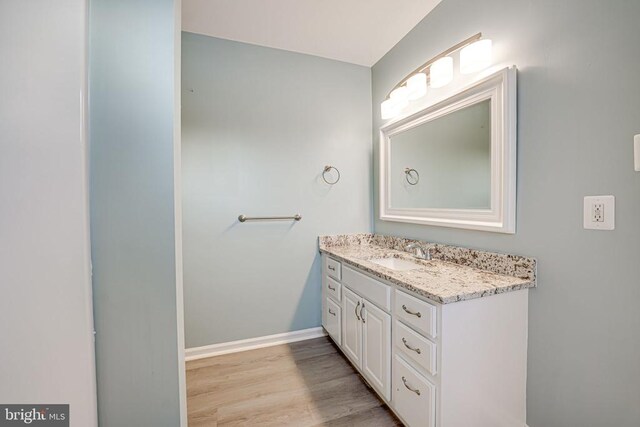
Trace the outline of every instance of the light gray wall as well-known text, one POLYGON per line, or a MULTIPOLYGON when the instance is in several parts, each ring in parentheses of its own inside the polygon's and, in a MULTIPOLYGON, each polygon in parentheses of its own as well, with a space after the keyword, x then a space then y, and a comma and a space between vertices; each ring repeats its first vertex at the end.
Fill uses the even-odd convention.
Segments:
POLYGON ((183 371, 178 355, 179 339, 178 333, 174 212, 174 121, 178 114, 175 108, 175 64, 179 57, 176 44, 175 5, 173 0, 90 0, 90 86, 91 222, 99 416, 100 426, 177 426, 180 422, 179 398, 180 376, 183 371))
POLYGON ((528 375, 528 423, 530 427, 600 426, 633 427, 640 425, 640 311, 637 306, 640 299, 640 173, 633 172, 632 137, 640 131, 640 56, 638 52, 640 5, 639 1, 552 0, 445 0, 372 68, 375 141, 380 124, 379 105, 388 91, 409 71, 446 48, 480 31, 495 41, 497 58, 518 65, 518 228, 515 236, 376 221, 375 232, 537 257, 539 261, 539 288, 530 292, 528 375), (582 230, 582 199, 584 195, 613 194, 617 197, 616 228, 612 233, 582 230))
POLYGON ((317 235, 371 230, 371 100, 370 69, 316 57, 228 41, 183 32, 183 190, 186 347, 193 347, 315 327, 321 324, 321 286, 317 235), (237 216, 291 215, 298 212, 304 217, 300 223, 280 222, 237 223, 237 216), (327 163, 338 167, 342 175, 340 182, 331 188, 321 180, 320 174, 327 163))
POLYGON ((97 426, 89 243, 86 144, 83 110, 86 97, 86 3, 81 0, 0 0, 0 171, 0 403, 70 403, 72 426, 97 426))

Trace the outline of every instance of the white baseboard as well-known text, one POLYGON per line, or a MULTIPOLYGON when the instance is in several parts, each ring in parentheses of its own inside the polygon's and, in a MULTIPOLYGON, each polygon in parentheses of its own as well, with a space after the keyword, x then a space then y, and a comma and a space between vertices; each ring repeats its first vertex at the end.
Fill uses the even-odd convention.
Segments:
POLYGON ((189 348, 185 350, 185 360, 190 361, 210 357, 239 352, 267 347, 284 344, 321 337, 327 335, 322 327, 318 327, 308 329, 278 334, 235 341, 210 345, 201 347, 189 348))

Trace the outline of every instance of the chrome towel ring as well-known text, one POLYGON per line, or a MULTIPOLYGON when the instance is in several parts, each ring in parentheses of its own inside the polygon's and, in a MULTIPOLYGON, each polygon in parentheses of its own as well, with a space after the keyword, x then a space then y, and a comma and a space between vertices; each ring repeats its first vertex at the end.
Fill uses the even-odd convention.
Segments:
POLYGON ((338 169, 333 166, 327 164, 324 168, 322 175, 323 180, 327 183, 327 184, 332 185, 336 184, 340 179, 340 173, 338 169), (337 175, 337 177, 334 181, 328 180, 326 174, 332 170, 332 169, 336 171, 337 175))
POLYGON ((418 184, 420 177, 419 178, 419 174, 416 169, 410 168, 405 168, 405 176, 406 180, 410 185, 414 185, 418 184))

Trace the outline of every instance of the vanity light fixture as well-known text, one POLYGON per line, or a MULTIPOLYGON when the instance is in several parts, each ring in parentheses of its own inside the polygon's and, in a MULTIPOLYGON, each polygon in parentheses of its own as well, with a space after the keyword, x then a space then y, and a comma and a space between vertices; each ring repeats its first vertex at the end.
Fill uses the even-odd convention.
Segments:
POLYGON ((439 88, 445 86, 453 80, 453 59, 450 55, 437 60, 431 65, 430 70, 430 76, 431 80, 430 83, 431 87, 435 88, 439 88))
POLYGON ((408 100, 415 100, 420 98, 426 95, 427 89, 427 75, 424 73, 418 73, 408 78, 406 85, 408 92, 408 100))
POLYGON ((392 99, 388 99, 381 103, 381 116, 383 120, 387 120, 396 116, 401 113, 401 108, 398 108, 397 104, 392 99))
POLYGON ((455 45, 429 60, 404 78, 396 85, 381 105, 381 115, 384 120, 390 119, 399 115, 409 102, 425 96, 427 92, 427 83, 433 88, 439 88, 445 86, 453 80, 453 59, 450 55, 460 50, 461 72, 467 74, 479 71, 491 65, 491 52, 492 44, 490 39, 482 39, 482 33, 478 33, 455 45))
POLYGON ((469 45, 462 49, 460 53, 460 71, 464 74, 468 74, 480 71, 487 68, 491 65, 492 53, 492 42, 489 38, 488 39, 480 40, 469 45))
POLYGON ((396 116, 408 105, 409 99, 409 89, 405 86, 400 86, 392 91, 387 100, 382 103, 381 108, 381 114, 383 119, 388 119, 396 116))
POLYGON ((397 88, 390 93, 390 99, 396 103, 397 107, 401 109, 407 106, 409 101, 409 90, 406 86, 402 86, 397 88))

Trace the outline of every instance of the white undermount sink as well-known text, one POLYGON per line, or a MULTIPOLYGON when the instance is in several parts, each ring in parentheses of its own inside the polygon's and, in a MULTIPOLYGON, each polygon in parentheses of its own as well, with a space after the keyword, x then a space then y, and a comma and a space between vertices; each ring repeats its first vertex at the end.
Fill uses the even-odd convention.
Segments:
POLYGON ((417 269, 423 267, 420 264, 407 260, 399 258, 377 258, 373 259, 370 259, 369 262, 373 263, 392 270, 401 271, 407 271, 417 269))

